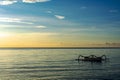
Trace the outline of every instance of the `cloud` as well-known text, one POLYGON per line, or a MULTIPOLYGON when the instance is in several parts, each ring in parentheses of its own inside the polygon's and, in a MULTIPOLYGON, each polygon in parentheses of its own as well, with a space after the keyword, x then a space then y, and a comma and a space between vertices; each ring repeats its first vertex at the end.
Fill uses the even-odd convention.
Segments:
POLYGON ((32 33, 27 33, 29 34, 42 35, 58 35, 60 33, 48 32, 34 32, 32 33))
POLYGON ((39 25, 41 26, 36 26, 36 28, 48 28, 45 26, 39 25))
MULTIPOLYGON (((2 0, 1 2, 0 0, 0 5, 8 5, 13 4, 18 2, 18 0, 2 0)), ((23 3, 31 3, 42 2, 40 3, 44 2, 52 1, 50 0, 22 0, 23 3)))
POLYGON ((57 15, 56 15, 54 16, 58 19, 62 19, 60 20, 65 19, 65 16, 57 15))
POLYGON ((5 1, 0 1, 0 5, 8 5, 18 2, 15 0, 3 0, 5 1))
POLYGON ((27 3, 31 3, 42 2, 47 2, 52 0, 23 0, 23 2, 27 3))
POLYGON ((79 8, 81 9, 86 9, 87 7, 86 6, 82 6, 82 7, 79 8))
POLYGON ((15 18, 9 18, 3 17, 5 18, 0 18, 0 22, 21 22, 21 19, 15 18))
POLYGON ((109 10, 109 12, 114 13, 120 12, 117 10, 109 10))
POLYGON ((51 14, 53 12, 51 11, 47 11, 47 13, 51 14))
POLYGON ((105 45, 108 46, 120 46, 120 43, 114 43, 106 42, 105 45))
POLYGON ((29 24, 33 24, 33 23, 26 21, 23 20, 19 18, 12 18, 4 17, 0 17, 0 22, 4 22, 13 23, 18 23, 29 24))

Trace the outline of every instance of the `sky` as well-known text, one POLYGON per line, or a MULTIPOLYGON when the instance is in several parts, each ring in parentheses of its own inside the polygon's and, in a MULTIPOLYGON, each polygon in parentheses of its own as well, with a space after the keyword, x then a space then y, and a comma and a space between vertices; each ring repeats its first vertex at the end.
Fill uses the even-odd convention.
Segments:
POLYGON ((119 37, 120 31, 120 0, 0 0, 0 47, 120 47, 120 35, 119 37))

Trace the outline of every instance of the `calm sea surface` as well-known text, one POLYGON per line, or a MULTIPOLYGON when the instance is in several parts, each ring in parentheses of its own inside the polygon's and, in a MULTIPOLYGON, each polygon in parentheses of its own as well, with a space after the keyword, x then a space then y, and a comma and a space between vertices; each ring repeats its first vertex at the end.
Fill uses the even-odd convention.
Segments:
POLYGON ((120 49, 0 49, 0 80, 120 80, 120 49), (104 53, 108 57, 110 58, 109 61, 101 63, 82 62, 78 62, 74 60, 81 54, 82 55, 89 55, 93 54, 99 56, 103 55, 104 53))

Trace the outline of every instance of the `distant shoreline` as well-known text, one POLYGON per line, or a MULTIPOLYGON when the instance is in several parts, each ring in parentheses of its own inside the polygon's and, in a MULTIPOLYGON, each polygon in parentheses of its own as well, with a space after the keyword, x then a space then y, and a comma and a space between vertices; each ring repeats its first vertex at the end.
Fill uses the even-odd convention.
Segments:
POLYGON ((0 47, 0 49, 120 49, 120 47, 0 47))

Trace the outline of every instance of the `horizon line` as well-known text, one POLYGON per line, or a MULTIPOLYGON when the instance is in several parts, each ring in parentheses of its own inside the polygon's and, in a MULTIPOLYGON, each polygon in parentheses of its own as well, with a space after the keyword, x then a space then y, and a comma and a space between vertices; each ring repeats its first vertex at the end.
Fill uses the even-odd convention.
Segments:
POLYGON ((120 49, 120 47, 0 47, 0 49, 120 49))

